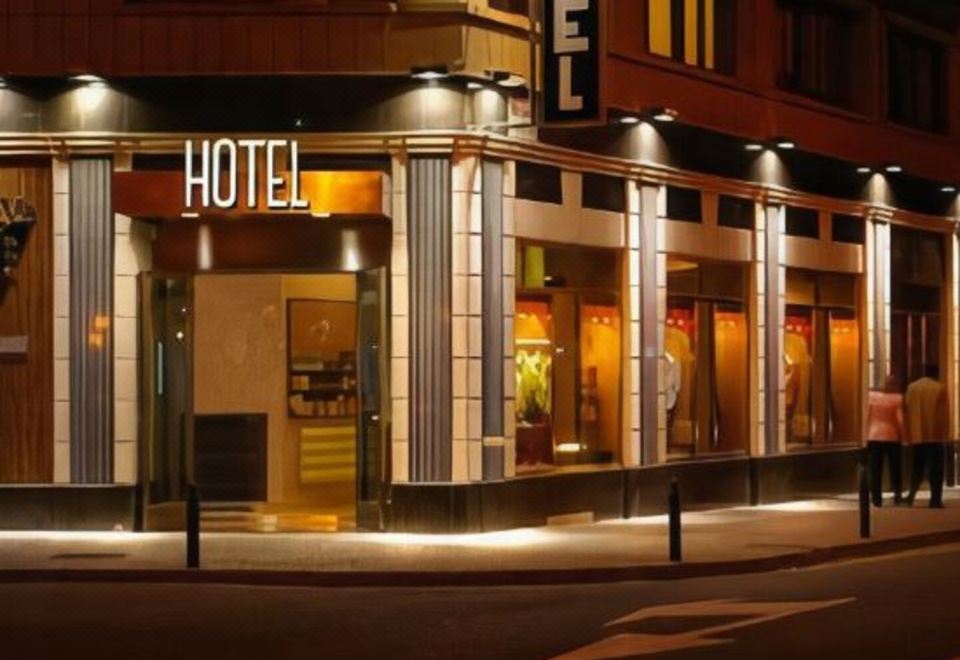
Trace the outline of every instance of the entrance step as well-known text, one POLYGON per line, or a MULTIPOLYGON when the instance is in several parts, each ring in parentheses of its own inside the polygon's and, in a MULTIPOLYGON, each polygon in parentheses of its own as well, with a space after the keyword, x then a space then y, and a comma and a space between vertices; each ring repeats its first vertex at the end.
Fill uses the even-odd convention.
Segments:
MULTIPOLYGON (((260 502, 228 502, 212 503, 201 503, 200 525, 203 532, 259 533, 294 532, 324 532, 351 531, 355 529, 356 521, 352 512, 333 512, 280 504, 272 504, 260 502)), ((183 502, 151 506, 147 510, 147 528, 157 531, 183 531, 185 523, 185 511, 183 502)))

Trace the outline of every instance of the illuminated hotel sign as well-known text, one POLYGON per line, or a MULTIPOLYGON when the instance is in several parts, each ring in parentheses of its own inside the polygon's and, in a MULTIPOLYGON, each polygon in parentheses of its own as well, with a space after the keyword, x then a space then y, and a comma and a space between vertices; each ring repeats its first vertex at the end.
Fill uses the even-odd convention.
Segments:
POLYGON ((194 208, 195 193, 199 192, 200 208, 234 209, 238 207, 249 209, 261 208, 259 197, 262 191, 266 197, 266 208, 272 210, 306 210, 310 208, 309 200, 301 199, 298 145, 295 140, 263 139, 224 139, 202 140, 197 147, 192 140, 185 141, 184 158, 184 199, 186 208, 194 208), (240 164, 245 163, 245 185, 240 185, 240 164), (289 178, 289 194, 281 196, 280 192, 286 190, 289 178), (285 171, 280 169, 285 162, 285 171))
POLYGON ((542 121, 546 124, 594 123, 603 121, 603 110, 601 106, 600 61, 600 0, 543 0, 544 13, 543 98, 542 121))

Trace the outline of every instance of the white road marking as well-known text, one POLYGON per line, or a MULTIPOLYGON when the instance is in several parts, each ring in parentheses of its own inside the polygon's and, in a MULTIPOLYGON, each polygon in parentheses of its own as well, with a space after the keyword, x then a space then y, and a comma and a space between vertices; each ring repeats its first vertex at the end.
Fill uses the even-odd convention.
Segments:
POLYGON ((607 623, 606 626, 623 625, 662 617, 724 617, 737 616, 745 618, 681 633, 667 634, 635 633, 621 633, 558 656, 555 660, 602 660, 632 656, 649 655, 671 651, 711 646, 736 641, 729 638, 716 638, 717 635, 746 627, 770 622, 781 618, 847 604, 855 600, 851 597, 821 601, 801 601, 769 602, 726 599, 699 601, 646 607, 607 623))

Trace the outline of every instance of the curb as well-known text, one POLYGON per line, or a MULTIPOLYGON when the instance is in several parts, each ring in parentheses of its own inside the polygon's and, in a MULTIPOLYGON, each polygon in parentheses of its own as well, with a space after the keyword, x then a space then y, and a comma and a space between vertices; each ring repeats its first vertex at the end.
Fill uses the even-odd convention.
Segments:
POLYGON ((201 584, 274 587, 467 587, 536 586, 659 580, 673 580, 746 574, 812 567, 842 560, 873 557, 921 548, 960 542, 960 529, 911 536, 828 547, 755 559, 706 562, 647 564, 634 566, 561 569, 455 571, 309 571, 236 569, 0 569, 0 583, 94 583, 201 584))

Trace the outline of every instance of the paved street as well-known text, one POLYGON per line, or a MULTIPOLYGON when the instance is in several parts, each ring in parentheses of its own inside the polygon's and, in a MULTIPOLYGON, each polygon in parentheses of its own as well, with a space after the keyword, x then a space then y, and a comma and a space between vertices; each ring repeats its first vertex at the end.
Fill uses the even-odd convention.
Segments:
POLYGON ((349 589, 261 588, 206 585, 0 584, 0 638, 9 657, 210 658, 549 658, 565 655, 569 658, 625 657, 664 649, 668 658, 893 658, 897 659, 960 657, 960 609, 956 604, 960 581, 960 546, 947 546, 887 557, 793 571, 689 580, 579 586, 448 589, 349 589))

